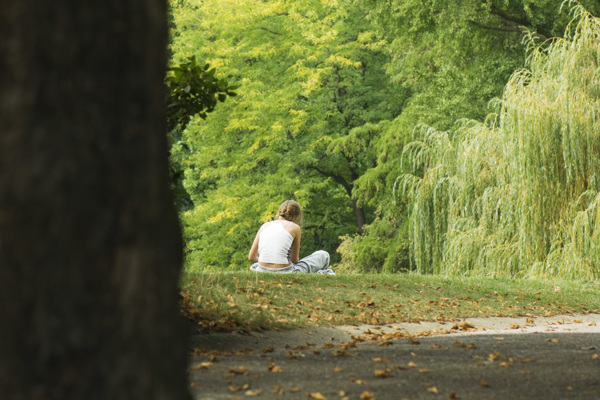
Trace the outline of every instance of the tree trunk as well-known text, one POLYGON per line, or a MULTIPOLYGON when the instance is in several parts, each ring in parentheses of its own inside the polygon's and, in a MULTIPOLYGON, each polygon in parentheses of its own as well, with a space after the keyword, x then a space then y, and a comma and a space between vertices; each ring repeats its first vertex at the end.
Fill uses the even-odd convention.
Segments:
POLYGON ((363 226, 365 225, 366 221, 364 211, 364 209, 358 205, 358 201, 356 199, 352 198, 351 199, 352 203, 352 207, 354 212, 357 223, 358 230, 358 234, 361 235, 364 233, 363 226))
POLYGON ((188 399, 186 372, 187 334, 178 315, 178 281, 181 265, 181 237, 173 202, 168 189, 163 79, 166 65, 166 3, 161 0, 46 1, 36 0, 5 0, 0 9, 0 243, 0 399, 188 399))

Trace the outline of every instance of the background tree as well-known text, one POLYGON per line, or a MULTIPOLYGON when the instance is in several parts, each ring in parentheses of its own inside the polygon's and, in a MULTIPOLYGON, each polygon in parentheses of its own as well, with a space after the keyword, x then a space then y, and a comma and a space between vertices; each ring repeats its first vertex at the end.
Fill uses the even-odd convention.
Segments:
POLYGON ((181 260, 180 232, 168 184, 165 129, 166 5, 163 1, 118 0, 100 2, 9 0, 1 6, 0 65, 0 150, 0 317, 2 324, 0 339, 0 397, 7 399, 188 399, 185 370, 187 363, 187 336, 178 315, 178 283, 181 260))
POLYGON ((194 54, 216 66, 219 74, 240 83, 239 96, 226 104, 207 121, 193 120, 172 149, 173 158, 186 165, 184 184, 195 206, 183 214, 189 263, 194 266, 245 268, 248 247, 260 223, 273 217, 280 202, 288 198, 295 198, 304 206, 307 218, 303 234, 303 248, 306 252, 322 247, 334 254, 342 234, 362 231, 363 225, 373 219, 372 210, 366 210, 353 199, 354 182, 376 159, 371 143, 379 133, 378 122, 398 115, 405 97, 390 84, 383 68, 388 59, 383 41, 362 25, 362 15, 347 2, 306 0, 292 3, 283 1, 268 2, 248 0, 240 2, 212 1, 173 6, 173 13, 177 32, 172 47, 175 60, 194 54))
POLYGON ((597 76, 599 72, 597 60, 600 53, 597 38, 600 32, 600 20, 594 18, 579 5, 574 6, 576 17, 567 31, 565 39, 556 39, 548 47, 533 47, 528 54, 527 69, 516 71, 506 86, 502 99, 496 102, 497 115, 492 115, 484 122, 467 122, 452 135, 433 129, 423 129, 422 139, 407 146, 407 154, 415 168, 413 174, 404 174, 401 184, 411 198, 411 242, 416 266, 420 271, 500 276, 557 276, 571 278, 596 279, 599 274, 598 218, 600 209, 598 170, 600 159, 598 155, 599 137, 596 117, 599 109, 597 76))
MULTIPOLYGON (((392 0, 387 2, 371 1, 355 1, 373 25, 376 32, 389 42, 387 49, 392 55, 386 69, 393 81, 398 83, 411 94, 400 115, 389 124, 374 144, 378 155, 375 167, 368 169, 355 183, 355 196, 359 203, 376 207, 377 216, 363 237, 348 236, 340 249, 344 266, 356 270, 382 270, 391 271, 411 268, 408 264, 409 228, 407 221, 407 199, 399 195, 396 178, 413 169, 403 161, 404 146, 407 142, 421 137, 418 125, 423 124, 448 133, 451 138, 458 127, 454 122, 464 119, 484 120, 492 110, 487 104, 495 97, 500 97, 510 76, 524 65, 527 48, 530 44, 540 45, 546 38, 562 35, 572 16, 567 5, 561 10, 561 2, 520 0, 514 1, 430 1, 392 0), (531 32, 534 41, 523 41, 531 32)), ((582 0, 583 4, 593 13, 600 13, 600 5, 596 1, 582 0)))

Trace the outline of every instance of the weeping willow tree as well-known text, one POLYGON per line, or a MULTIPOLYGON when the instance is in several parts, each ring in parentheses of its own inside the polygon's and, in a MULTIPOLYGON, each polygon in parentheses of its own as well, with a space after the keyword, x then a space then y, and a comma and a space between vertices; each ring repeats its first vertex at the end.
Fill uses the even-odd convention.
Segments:
POLYGON ((414 267, 419 271, 429 273, 524 277, 598 278, 600 273, 600 22, 577 4, 573 4, 574 17, 563 39, 556 39, 542 47, 530 47, 526 68, 514 73, 505 88, 502 99, 492 102, 496 113, 489 116, 485 122, 462 121, 454 132, 441 132, 424 126, 417 130, 418 139, 406 147, 403 156, 412 170, 398 179, 395 189, 410 199, 410 223, 411 255, 414 267))

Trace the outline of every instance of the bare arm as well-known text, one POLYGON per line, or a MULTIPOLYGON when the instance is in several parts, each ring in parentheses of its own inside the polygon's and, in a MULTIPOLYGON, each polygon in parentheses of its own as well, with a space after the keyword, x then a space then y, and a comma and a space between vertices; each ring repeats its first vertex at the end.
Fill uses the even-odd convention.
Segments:
POLYGON ((290 230, 290 232, 294 238, 292 243, 291 250, 290 261, 294 264, 298 263, 299 261, 299 256, 301 237, 301 230, 299 226, 295 224, 294 225, 290 230))
POLYGON ((255 263, 258 262, 258 251, 259 239, 259 235, 262 230, 262 226, 257 233, 249 253, 248 258, 251 261, 255 263))

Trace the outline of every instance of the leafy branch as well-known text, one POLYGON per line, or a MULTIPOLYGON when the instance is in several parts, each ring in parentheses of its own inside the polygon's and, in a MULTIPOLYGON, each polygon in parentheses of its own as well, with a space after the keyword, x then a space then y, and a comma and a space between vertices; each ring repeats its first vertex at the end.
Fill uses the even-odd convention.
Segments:
POLYGON ((186 61, 168 70, 165 80, 167 91, 167 126, 169 133, 179 125, 182 130, 187 125, 192 117, 197 115, 205 119, 208 113, 213 111, 218 102, 224 102, 228 96, 232 97, 237 95, 234 91, 237 87, 228 84, 225 79, 220 79, 215 76, 215 69, 206 64, 202 66, 197 64, 194 55, 186 61))

